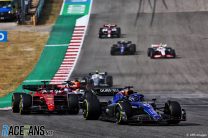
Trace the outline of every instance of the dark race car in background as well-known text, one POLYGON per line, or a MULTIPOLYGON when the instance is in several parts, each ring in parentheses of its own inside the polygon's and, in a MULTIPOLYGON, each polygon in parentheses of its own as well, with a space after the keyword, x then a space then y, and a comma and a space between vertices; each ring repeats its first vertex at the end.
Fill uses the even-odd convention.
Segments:
POLYGON ((120 38, 121 34, 121 28, 119 27, 117 27, 117 25, 110 24, 107 24, 103 25, 99 30, 99 38, 120 38))
POLYGON ((179 121, 186 121, 186 113, 184 109, 182 109, 180 104, 176 101, 169 101, 169 100, 162 106, 157 105, 156 102, 156 98, 151 101, 145 101, 144 99, 144 95, 141 94, 133 91, 128 87, 128 88, 125 88, 121 91, 116 93, 110 101, 107 101, 101 102, 95 94, 88 95, 84 101, 83 104, 83 115, 85 119, 90 120, 102 119, 104 120, 113 121, 119 124, 134 123, 158 123, 177 124, 181 122, 179 121))
POLYGON ((91 85, 93 87, 112 87, 113 85, 113 77, 107 74, 109 73, 105 72, 101 72, 95 71, 97 72, 92 72, 87 75, 88 76, 83 77, 82 82, 83 83, 85 82, 86 85, 91 85))
POLYGON ((113 44, 113 46, 111 48, 111 55, 134 55, 136 52, 136 45, 134 44, 130 41, 118 41, 117 44, 113 44))
POLYGON ((12 110, 14 113, 27 114, 34 112, 41 112, 41 113, 45 112, 52 113, 52 112, 59 113, 63 113, 78 114, 79 112, 79 98, 78 94, 77 94, 72 91, 68 91, 66 87, 58 87, 58 85, 46 84, 42 85, 24 85, 22 86, 24 90, 28 90, 32 92, 27 93, 21 92, 17 92, 13 93, 12 100, 12 110))
POLYGON ((176 53, 174 49, 170 47, 167 47, 167 44, 161 44, 163 43, 156 45, 158 44, 155 44, 151 45, 151 48, 148 48, 148 52, 147 53, 148 57, 153 58, 174 58, 176 57, 176 53))

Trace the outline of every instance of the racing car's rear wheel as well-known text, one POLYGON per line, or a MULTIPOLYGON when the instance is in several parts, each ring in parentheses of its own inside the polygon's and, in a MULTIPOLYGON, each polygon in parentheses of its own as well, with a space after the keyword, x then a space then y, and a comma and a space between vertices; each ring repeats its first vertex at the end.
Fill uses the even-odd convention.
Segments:
POLYGON ((117 29, 117 38, 120 38, 121 36, 121 28, 119 26, 117 29))
POLYGON ((116 46, 118 45, 113 45, 111 48, 111 55, 115 55, 116 50, 116 46))
POLYGON ((13 93, 12 100, 12 112, 15 113, 19 113, 19 108, 20 98, 21 94, 24 94, 22 93, 13 93))
POLYGON ((168 124, 177 124, 179 123, 181 118, 182 112, 180 104, 176 101, 168 101, 165 105, 164 113, 168 115, 170 115, 171 119, 170 117, 170 120, 168 120, 168 124))
POLYGON ((136 45, 134 44, 133 43, 130 47, 130 54, 133 54, 131 55, 135 54, 136 50, 136 45))
POLYGON ((69 94, 68 97, 68 113, 73 114, 78 114, 79 112, 79 108, 80 110, 79 105, 79 99, 78 95, 74 94, 69 94))
POLYGON ((173 58, 176 58, 176 54, 174 48, 172 51, 173 58))
POLYGON ((112 87, 113 85, 113 80, 112 76, 107 76, 106 78, 106 82, 108 85, 108 86, 112 87))
POLYGON ((119 102, 116 107, 115 112, 116 123, 119 124, 123 124, 127 123, 129 117, 130 118, 132 115, 132 108, 130 103, 128 102, 119 102))
POLYGON ((151 52, 154 50, 152 48, 148 48, 147 54, 149 58, 151 54, 151 52))
POLYGON ((32 105, 32 96, 28 94, 24 94, 20 95, 19 109, 19 113, 22 115, 25 114, 29 114, 31 109, 30 109, 32 105))
POLYGON ((100 103, 96 96, 97 95, 91 94, 93 95, 89 94, 83 102, 83 115, 86 120, 96 120, 100 117, 101 111, 100 103))

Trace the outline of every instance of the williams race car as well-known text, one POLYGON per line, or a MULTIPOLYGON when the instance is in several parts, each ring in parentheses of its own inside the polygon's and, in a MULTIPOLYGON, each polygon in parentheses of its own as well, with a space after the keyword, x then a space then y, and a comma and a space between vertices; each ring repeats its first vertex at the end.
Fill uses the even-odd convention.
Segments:
POLYGON ((119 26, 118 28, 117 25, 108 24, 104 24, 106 25, 102 25, 104 26, 100 28, 99 33, 99 38, 120 38, 121 34, 121 30, 119 26))
POLYGON ((47 112, 52 113, 50 112, 62 113, 66 112, 72 114, 78 114, 79 112, 79 98, 78 94, 74 93, 73 91, 69 91, 69 87, 58 87, 58 85, 47 84, 44 81, 44 85, 24 85, 22 86, 24 90, 28 90, 32 92, 27 93, 21 92, 17 92, 13 93, 12 100, 12 109, 13 113, 28 114, 28 113, 37 112, 47 112))
POLYGON ((109 73, 105 72, 100 72, 96 71, 96 72, 89 73, 88 76, 85 76, 82 81, 82 84, 84 81, 86 85, 91 85, 93 87, 109 87, 113 86, 113 77, 107 74, 109 73))
POLYGON ((116 45, 115 43, 111 48, 111 55, 132 55, 136 53, 136 45, 134 44, 130 41, 118 41, 116 45))
POLYGON ((152 99, 154 100, 150 102, 144 100, 144 95, 143 95, 139 93, 135 92, 128 87, 126 88, 114 95, 113 99, 107 102, 100 102, 95 94, 92 94, 85 99, 83 103, 83 115, 85 119, 90 120, 102 119, 103 120, 113 121, 119 124, 138 123, 160 123, 164 122, 170 124, 177 124, 181 121, 186 121, 186 114, 185 110, 181 108, 180 104, 176 101, 167 101, 163 106, 159 107, 156 103, 156 99, 152 99))
POLYGON ((148 52, 147 53, 148 57, 153 58, 175 58, 176 56, 176 54, 174 49, 170 47, 167 47, 167 44, 161 44, 163 43, 156 45, 155 44, 150 46, 152 47, 150 48, 148 48, 148 52))

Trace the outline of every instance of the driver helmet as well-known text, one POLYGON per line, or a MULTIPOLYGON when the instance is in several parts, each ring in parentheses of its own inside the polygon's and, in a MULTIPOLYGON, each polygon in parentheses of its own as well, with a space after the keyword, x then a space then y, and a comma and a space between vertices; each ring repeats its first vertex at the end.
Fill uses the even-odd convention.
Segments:
POLYGON ((99 74, 99 71, 97 69, 95 73, 98 74, 99 74))
POLYGON ((133 90, 126 89, 128 90, 124 90, 124 96, 128 96, 134 93, 133 90))

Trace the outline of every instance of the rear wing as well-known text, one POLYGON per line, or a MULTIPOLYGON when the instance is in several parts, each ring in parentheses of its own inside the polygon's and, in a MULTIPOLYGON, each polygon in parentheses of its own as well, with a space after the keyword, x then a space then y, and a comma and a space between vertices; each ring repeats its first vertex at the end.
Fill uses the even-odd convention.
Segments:
POLYGON ((97 95, 100 96, 112 96, 121 91, 122 90, 124 89, 122 88, 96 88, 92 89, 92 92, 97 95))
POLYGON ((33 91, 37 91, 41 89, 52 90, 56 89, 60 89, 57 85, 49 84, 45 85, 23 85, 22 88, 28 90, 33 91))
POLYGON ((164 44, 160 43, 162 44, 152 44, 151 47, 153 48, 162 47, 166 47, 167 45, 168 44, 164 44))

